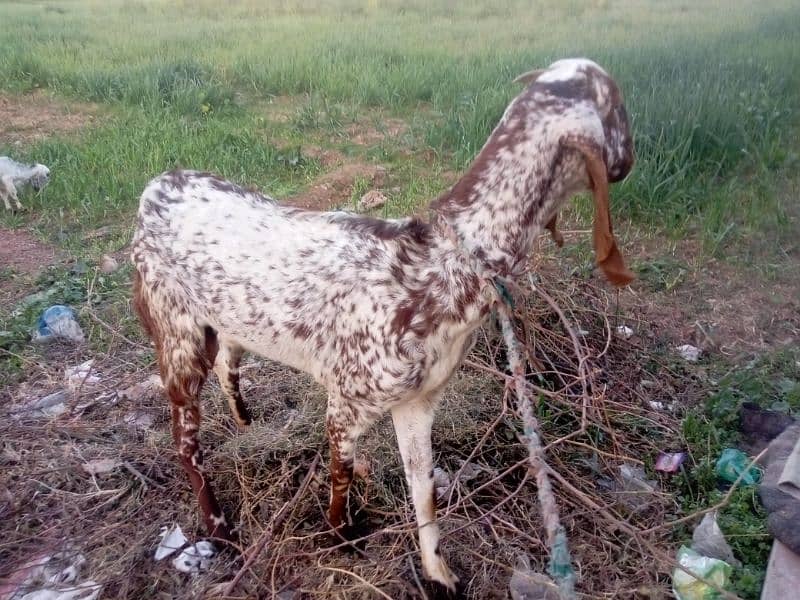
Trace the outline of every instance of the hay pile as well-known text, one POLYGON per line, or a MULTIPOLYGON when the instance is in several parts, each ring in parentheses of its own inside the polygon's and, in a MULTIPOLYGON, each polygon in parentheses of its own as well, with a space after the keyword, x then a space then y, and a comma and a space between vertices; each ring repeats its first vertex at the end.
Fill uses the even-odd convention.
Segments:
MULTIPOLYGON (((233 554, 218 555, 208 572, 193 577, 177 572, 168 561, 153 561, 161 527, 179 523, 192 542, 204 535, 187 479, 173 456, 166 403, 156 388, 120 393, 156 372, 149 346, 115 335, 102 356, 70 348, 47 348, 42 359, 27 363, 28 382, 15 389, 4 389, 0 401, 0 578, 7 577, 31 557, 70 545, 87 556, 86 576, 103 584, 102 598, 193 598, 216 595, 243 565, 233 554), (102 382, 71 394, 63 414, 44 418, 24 409, 25 402, 63 387, 63 368, 93 357, 102 382), (106 458, 116 467, 93 476, 84 465, 106 458)), ((539 280, 571 322, 585 358, 583 377, 568 331, 549 303, 527 289, 517 299, 519 332, 536 372, 528 380, 542 390, 536 410, 544 435, 549 463, 558 474, 553 482, 578 575, 578 591, 588 598, 659 597, 668 590, 673 551, 669 522, 681 516, 664 479, 653 493, 620 493, 619 466, 650 466, 660 449, 680 446, 676 414, 657 406, 691 402, 693 383, 661 362, 663 340, 648 323, 626 321, 637 333, 629 340, 616 336, 612 293, 579 279, 539 280)), ((213 377, 205 387, 202 434, 207 468, 223 506, 239 526, 244 549, 266 534, 266 546, 234 588, 231 598, 418 598, 430 593, 421 575, 414 519, 389 417, 383 419, 362 439, 357 452, 369 465, 368 475, 355 483, 350 505, 368 526, 356 551, 336 546, 325 533, 324 512, 328 497, 327 446, 324 437, 324 391, 302 374, 252 357, 242 367, 243 395, 254 416, 254 426, 238 434, 213 377), (321 456, 304 492, 292 501, 317 454, 321 456)), ((507 598, 509 580, 520 556, 529 556, 534 570, 545 572, 548 557, 533 481, 528 473, 520 423, 513 413, 502 339, 492 324, 480 331, 476 348, 446 391, 434 427, 434 448, 441 491, 438 514, 443 536, 442 550, 471 598, 507 598)))

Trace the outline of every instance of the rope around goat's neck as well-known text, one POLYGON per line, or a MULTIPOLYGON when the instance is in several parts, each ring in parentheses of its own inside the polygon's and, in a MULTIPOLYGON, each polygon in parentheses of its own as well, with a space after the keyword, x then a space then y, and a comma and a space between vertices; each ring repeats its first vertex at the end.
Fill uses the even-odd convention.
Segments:
POLYGON ((560 522, 558 508, 548 476, 550 468, 545 460, 539 432, 540 426, 534 414, 532 402, 525 377, 525 366, 517 337, 514 332, 511 319, 511 307, 502 297, 498 289, 497 312, 508 351, 507 356, 512 373, 517 397, 517 410, 522 419, 524 436, 529 454, 530 467, 536 479, 538 496, 550 554, 548 572, 558 586, 560 595, 563 600, 575 600, 575 589, 576 575, 573 568, 565 530, 560 522))
POLYGON ((548 475, 550 468, 544 457, 544 450, 541 443, 540 426, 534 414, 530 391, 525 378, 526 369, 519 343, 512 326, 513 297, 506 284, 500 277, 487 277, 483 272, 479 261, 462 246, 454 229, 442 215, 437 214, 433 220, 435 225, 454 245, 457 251, 473 266, 480 265, 476 272, 492 291, 493 300, 507 347, 507 356, 512 373, 517 397, 517 411, 522 418, 524 437, 529 454, 530 468, 536 479, 538 496, 549 549, 549 559, 548 572, 558 586, 561 600, 576 600, 575 589, 576 575, 573 568, 565 530, 560 522, 558 508, 548 475))

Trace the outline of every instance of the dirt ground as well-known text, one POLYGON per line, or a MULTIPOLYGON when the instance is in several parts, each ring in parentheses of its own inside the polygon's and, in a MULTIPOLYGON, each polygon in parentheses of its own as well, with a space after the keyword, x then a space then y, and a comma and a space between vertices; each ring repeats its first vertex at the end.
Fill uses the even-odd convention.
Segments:
POLYGON ((36 274, 44 268, 57 262, 61 252, 54 247, 44 243, 23 229, 9 229, 0 227, 0 303, 6 306, 25 294, 36 274))
POLYGON ((27 145, 55 134, 70 133, 81 129, 93 123, 98 113, 98 106, 84 103, 63 103, 54 101, 42 92, 33 92, 22 97, 0 94, 0 139, 13 145, 27 145))
POLYGON ((304 192, 281 201, 289 205, 312 210, 329 210, 342 207, 350 201, 355 185, 362 181, 369 189, 379 188, 385 183, 387 171, 385 167, 364 163, 348 163, 332 170, 316 179, 304 192))

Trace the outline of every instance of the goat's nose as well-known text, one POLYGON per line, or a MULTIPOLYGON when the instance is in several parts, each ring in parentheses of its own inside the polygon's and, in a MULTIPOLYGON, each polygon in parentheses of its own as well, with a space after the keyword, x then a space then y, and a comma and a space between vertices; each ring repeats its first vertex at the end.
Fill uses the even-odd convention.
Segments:
POLYGON ((620 161, 615 163, 609 170, 609 180, 612 184, 623 180, 629 174, 632 169, 634 160, 624 158, 620 161))

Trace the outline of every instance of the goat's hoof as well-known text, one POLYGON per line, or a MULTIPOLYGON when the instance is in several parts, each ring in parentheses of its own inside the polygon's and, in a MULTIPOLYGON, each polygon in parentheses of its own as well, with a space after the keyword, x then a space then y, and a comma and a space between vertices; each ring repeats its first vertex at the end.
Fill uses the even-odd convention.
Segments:
POLYGON ((442 558, 437 555, 437 560, 434 565, 427 567, 423 564, 423 569, 430 585, 432 586, 435 597, 446 598, 458 598, 463 597, 463 588, 460 584, 459 578, 453 573, 442 558))
POLYGON ((341 546, 342 550, 353 553, 363 551, 366 545, 366 539, 361 539, 370 533, 370 529, 367 517, 364 512, 359 510, 352 515, 353 518, 351 523, 341 525, 333 530, 330 537, 332 546, 341 546))
POLYGON ((238 541, 238 532, 232 530, 225 524, 215 525, 209 536, 218 546, 234 546, 238 541))
POLYGON ((443 584, 438 581, 430 580, 426 580, 423 584, 427 597, 431 600, 460 600, 465 597, 464 588, 456 577, 456 581, 449 586, 443 584))

